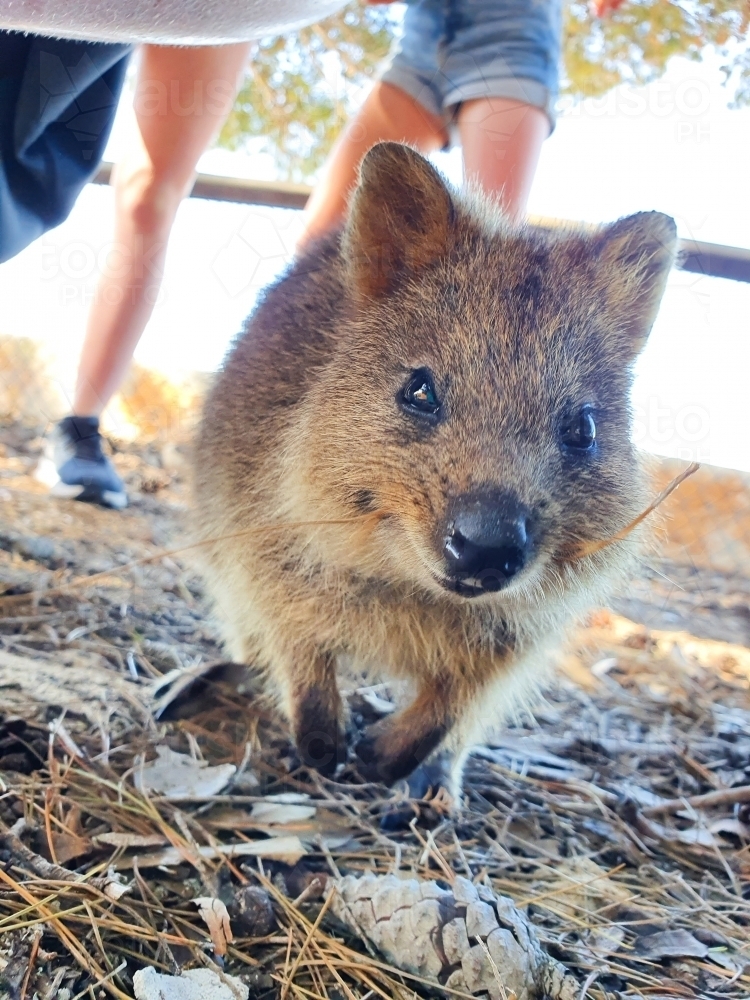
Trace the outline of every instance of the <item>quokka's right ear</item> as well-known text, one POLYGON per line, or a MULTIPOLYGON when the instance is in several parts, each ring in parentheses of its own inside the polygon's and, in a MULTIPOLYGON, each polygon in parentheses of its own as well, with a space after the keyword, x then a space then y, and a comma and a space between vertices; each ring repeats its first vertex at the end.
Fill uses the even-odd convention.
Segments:
POLYGON ((597 256, 599 279, 606 310, 615 327, 627 333, 630 351, 635 354, 642 348, 654 322, 665 287, 668 275, 675 261, 677 246, 676 226, 673 218, 658 212, 642 212, 622 219, 606 227, 597 237, 597 256))
POLYGON ((377 144, 367 153, 360 167, 360 179, 351 201, 343 245, 357 291, 368 299, 385 295, 407 277, 428 266, 446 253, 449 248, 454 210, 449 191, 440 175, 426 159, 407 146, 391 142, 377 144))

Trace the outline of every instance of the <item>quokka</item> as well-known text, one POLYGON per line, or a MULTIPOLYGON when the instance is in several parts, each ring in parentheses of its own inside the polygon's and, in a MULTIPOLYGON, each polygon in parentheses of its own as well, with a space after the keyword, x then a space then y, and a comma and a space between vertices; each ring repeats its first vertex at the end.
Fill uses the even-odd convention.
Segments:
POLYGON ((508 224, 489 198, 453 191, 427 161, 408 147, 385 142, 368 152, 343 230, 312 246, 266 294, 228 355, 207 401, 196 448, 196 518, 203 568, 232 659, 263 668, 289 721, 301 760, 329 775, 346 758, 344 709, 337 684, 337 660, 411 683, 411 702, 368 729, 354 749, 360 773, 368 780, 395 781, 440 750, 452 754, 455 785, 466 750, 543 677, 545 650, 584 609, 605 599, 612 586, 634 567, 639 531, 587 557, 574 554, 583 542, 611 537, 629 523, 647 503, 645 477, 631 439, 631 369, 654 320, 677 246, 673 219, 655 212, 637 214, 598 229, 553 231, 508 224))

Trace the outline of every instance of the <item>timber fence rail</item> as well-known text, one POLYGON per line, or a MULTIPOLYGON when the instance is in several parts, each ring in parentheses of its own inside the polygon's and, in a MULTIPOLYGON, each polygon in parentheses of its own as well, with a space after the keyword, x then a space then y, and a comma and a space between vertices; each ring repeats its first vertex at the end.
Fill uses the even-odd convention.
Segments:
MULTIPOLYGON (((312 190, 309 186, 284 182, 236 178, 209 174, 198 174, 190 196, 203 199, 299 210, 303 209, 312 190)), ((680 258, 677 266, 684 270, 709 276, 750 283, 750 248, 740 248, 686 239, 680 241, 680 258)), ((94 183, 106 185, 110 183, 113 164, 104 161, 93 179, 94 183)), ((567 224, 567 220, 531 219, 535 222, 551 227, 567 224)))

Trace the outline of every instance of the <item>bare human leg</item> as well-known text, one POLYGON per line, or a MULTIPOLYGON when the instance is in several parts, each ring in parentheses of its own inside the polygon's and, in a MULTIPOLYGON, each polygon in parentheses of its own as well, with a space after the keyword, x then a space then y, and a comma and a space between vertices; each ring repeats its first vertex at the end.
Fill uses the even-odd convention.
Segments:
POLYGON ((322 179, 311 196, 306 208, 306 225, 299 242, 301 247, 333 228, 344 218, 349 197, 357 181, 360 162, 369 149, 379 141, 405 142, 426 154, 444 146, 448 138, 442 120, 432 114, 406 92, 388 83, 378 82, 374 87, 361 109, 335 145, 322 179))
POLYGON ((517 220, 523 217, 542 146, 549 133, 550 125, 546 113, 540 108, 506 98, 482 98, 462 103, 457 118, 462 147, 466 180, 478 184, 484 191, 496 194, 510 217, 517 220))
POLYGON ((78 416, 98 416, 119 386, 152 311, 161 282, 168 239, 179 204, 192 185, 197 161, 214 137, 231 108, 250 45, 242 44, 206 47, 175 47, 147 45, 142 48, 135 103, 138 130, 137 141, 115 169, 115 221, 114 248, 107 270, 102 274, 90 313, 79 368, 72 413, 78 416))

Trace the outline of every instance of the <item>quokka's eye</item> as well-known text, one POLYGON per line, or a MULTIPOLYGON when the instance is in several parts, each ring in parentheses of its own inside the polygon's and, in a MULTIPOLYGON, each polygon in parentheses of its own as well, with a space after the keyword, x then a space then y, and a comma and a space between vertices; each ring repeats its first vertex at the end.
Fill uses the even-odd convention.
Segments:
POLYGON ((407 411, 416 415, 430 418, 434 418, 439 414, 440 404, 432 376, 428 369, 422 368, 414 371, 400 393, 400 402, 407 411))
POLYGON ((596 426, 591 405, 585 405, 578 410, 564 425, 562 429, 562 443, 568 449, 584 452, 592 450, 596 442, 596 426))

